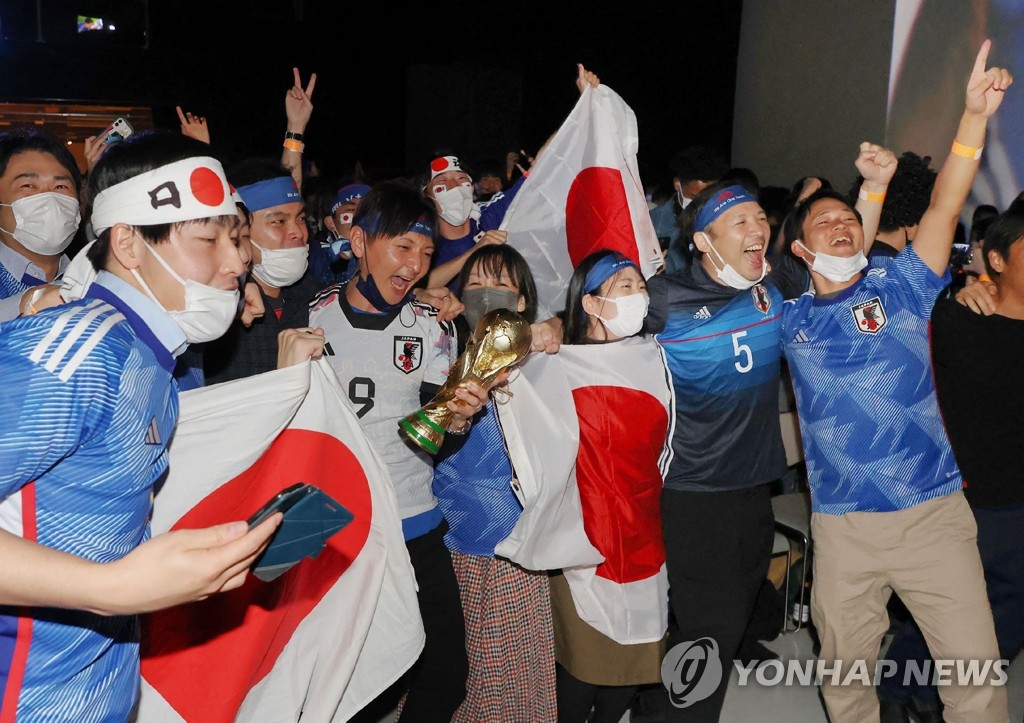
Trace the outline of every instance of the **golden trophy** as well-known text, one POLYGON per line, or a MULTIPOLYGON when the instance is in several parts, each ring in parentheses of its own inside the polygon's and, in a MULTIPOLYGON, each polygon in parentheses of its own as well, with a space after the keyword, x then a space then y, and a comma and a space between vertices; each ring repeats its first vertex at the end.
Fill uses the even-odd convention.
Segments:
POLYGON ((506 309, 495 309, 481 317, 463 352, 449 373, 447 380, 430 402, 419 410, 400 421, 400 429, 413 442, 430 454, 436 454, 439 450, 448 426, 455 414, 447 406, 447 401, 458 400, 455 390, 471 381, 487 389, 501 372, 525 358, 531 349, 532 333, 529 322, 518 312, 506 309))

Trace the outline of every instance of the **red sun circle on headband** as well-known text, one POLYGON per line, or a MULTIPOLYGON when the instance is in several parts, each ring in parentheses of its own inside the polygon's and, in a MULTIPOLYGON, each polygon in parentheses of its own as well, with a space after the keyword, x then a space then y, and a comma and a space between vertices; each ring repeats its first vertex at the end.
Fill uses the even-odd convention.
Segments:
POLYGON ((431 163, 431 171, 434 173, 440 173, 448 170, 452 170, 456 168, 456 164, 451 163, 447 157, 437 157, 431 163))
POLYGON ((214 171, 207 167, 198 167, 191 172, 189 181, 192 194, 199 202, 212 207, 219 206, 225 200, 225 193, 224 184, 220 176, 214 171))

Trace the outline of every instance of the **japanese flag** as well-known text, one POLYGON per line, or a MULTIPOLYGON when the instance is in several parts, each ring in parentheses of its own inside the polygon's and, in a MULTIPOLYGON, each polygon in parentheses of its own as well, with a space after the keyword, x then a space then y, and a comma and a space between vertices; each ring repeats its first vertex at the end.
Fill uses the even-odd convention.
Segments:
POLYGON ((305 559, 271 583, 252 577, 239 589, 143 617, 142 690, 138 723, 258 721, 346 721, 399 677, 418 658, 424 639, 412 570, 386 468, 365 437, 331 369, 322 360, 181 394, 181 415, 170 450, 169 475, 155 497, 153 534, 176 528, 200 527, 247 517, 275 493, 296 482, 314 483, 354 514, 354 520, 314 559, 305 559))
POLYGON ((509 232, 508 243, 522 253, 534 275, 539 296, 539 319, 548 318, 563 308, 565 288, 576 264, 591 252, 603 248, 617 250, 637 263, 646 279, 664 264, 637 167, 638 134, 635 114, 622 98, 605 85, 586 88, 576 105, 537 160, 503 218, 501 227, 509 232))
POLYGON ((552 568, 563 568, 578 615, 597 630, 623 645, 661 640, 667 628, 668 585, 660 516, 660 494, 672 451, 668 442, 674 413, 671 383, 660 346, 651 338, 632 338, 611 344, 561 347, 557 355, 531 354, 509 386, 514 396, 498 409, 524 509, 515 528, 495 551, 528 568, 540 561, 552 568))

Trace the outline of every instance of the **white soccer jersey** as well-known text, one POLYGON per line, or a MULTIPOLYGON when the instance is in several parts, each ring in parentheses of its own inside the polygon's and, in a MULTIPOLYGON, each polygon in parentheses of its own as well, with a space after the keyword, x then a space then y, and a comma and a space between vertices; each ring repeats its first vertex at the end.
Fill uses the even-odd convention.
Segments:
POLYGON ((395 490, 401 517, 407 519, 431 510, 438 504, 432 492, 433 464, 432 458, 400 433, 398 421, 420 408, 420 391, 422 383, 443 385, 456 356, 456 333, 452 322, 438 323, 435 308, 413 301, 394 312, 380 314, 360 312, 351 307, 344 294, 345 284, 338 284, 327 288, 315 296, 310 307, 310 326, 324 328, 327 345, 326 357, 346 390, 364 430, 386 463, 395 490))

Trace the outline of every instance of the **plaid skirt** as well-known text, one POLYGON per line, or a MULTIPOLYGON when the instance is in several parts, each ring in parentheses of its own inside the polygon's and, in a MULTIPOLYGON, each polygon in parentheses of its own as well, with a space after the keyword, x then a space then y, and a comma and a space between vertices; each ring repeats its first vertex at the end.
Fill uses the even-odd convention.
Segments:
POLYGON ((454 723, 543 723, 556 721, 555 660, 548 573, 528 571, 505 559, 452 552, 453 565, 459 584, 466 624, 466 641, 469 663, 466 698, 452 719, 454 723))

